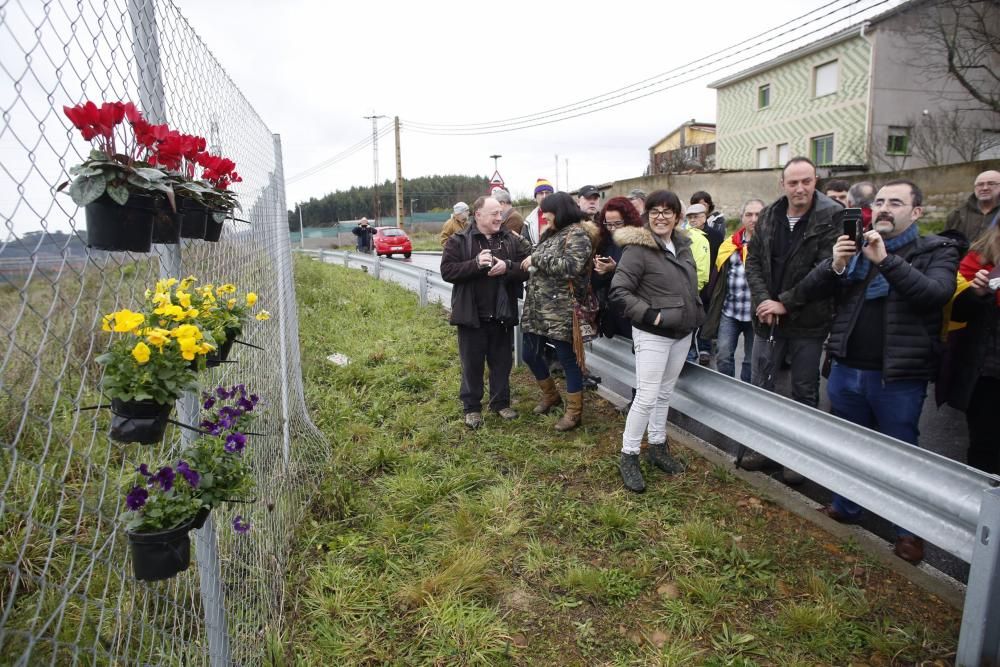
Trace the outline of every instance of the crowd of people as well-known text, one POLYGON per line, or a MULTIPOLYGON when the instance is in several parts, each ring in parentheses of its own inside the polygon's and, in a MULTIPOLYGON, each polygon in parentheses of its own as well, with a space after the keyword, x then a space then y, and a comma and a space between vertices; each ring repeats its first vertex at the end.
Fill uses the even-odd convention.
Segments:
MULTIPOLYGON (((460 394, 467 427, 483 425, 484 370, 489 368, 488 408, 507 421, 519 417, 510 402, 509 376, 513 363, 513 326, 522 325, 524 361, 538 383, 540 397, 534 414, 545 414, 564 404, 556 431, 575 429, 583 420, 583 389, 588 377, 583 341, 597 335, 630 339, 635 357, 635 382, 623 430, 619 467, 624 488, 640 494, 646 487, 639 459, 672 476, 685 468, 671 452, 666 427, 672 393, 686 360, 717 367, 717 371, 736 378, 736 349, 744 338, 739 379, 774 392, 778 375, 787 373, 790 398, 816 408, 823 374, 833 414, 916 446, 919 420, 930 382, 935 382, 936 398, 965 412, 969 430, 968 464, 1000 475, 1000 444, 989 412, 1000 400, 1000 171, 986 171, 977 177, 969 200, 949 216, 943 232, 922 235, 917 224, 925 210, 920 185, 904 179, 880 184, 828 180, 820 190, 814 163, 800 156, 785 164, 780 177, 781 197, 769 203, 756 197, 743 201, 731 230, 708 192, 694 192, 686 207, 674 191, 634 191, 603 203, 598 188, 585 185, 575 198, 539 178, 533 191, 537 207, 522 219, 504 189, 477 199, 470 208, 460 201, 442 233, 441 277, 453 285, 451 323, 457 327, 462 374, 460 394), (552 376, 556 366, 565 377, 565 399, 552 376)), ((864 510, 850 499, 837 495, 821 511, 839 522, 857 522, 864 510)), ((898 527, 894 553, 912 563, 923 559, 923 540, 898 527)), ((747 469, 760 469, 771 462, 749 450, 736 463, 747 469)), ((789 484, 804 481, 796 471, 781 472, 789 484)))

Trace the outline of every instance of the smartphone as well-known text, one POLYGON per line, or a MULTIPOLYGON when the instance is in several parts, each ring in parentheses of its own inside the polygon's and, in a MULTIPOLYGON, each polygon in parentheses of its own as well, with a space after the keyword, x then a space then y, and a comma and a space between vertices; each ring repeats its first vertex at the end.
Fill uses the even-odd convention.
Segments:
POLYGON ((863 216, 861 208, 847 208, 842 213, 843 234, 851 238, 855 243, 857 250, 860 250, 863 240, 863 216))

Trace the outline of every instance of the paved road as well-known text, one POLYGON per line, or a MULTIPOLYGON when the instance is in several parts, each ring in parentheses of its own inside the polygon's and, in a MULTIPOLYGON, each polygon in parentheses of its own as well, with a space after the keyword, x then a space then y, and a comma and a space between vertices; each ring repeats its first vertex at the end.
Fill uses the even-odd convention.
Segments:
MULTIPOLYGON (((919 443, 921 447, 959 461, 964 461, 967 444, 967 430, 963 415, 947 406, 938 408, 934 399, 932 385, 921 416, 919 443)), ((944 552, 929 545, 926 562, 941 571, 964 582, 968 575, 968 565, 944 552)), ((708 432, 701 426, 672 411, 670 419, 686 430, 708 441, 735 456, 737 443, 708 432)), ((440 263, 440 253, 427 254, 414 254, 410 259, 396 258, 392 260, 415 265, 438 272, 440 263)), ((878 517, 870 516, 863 523, 864 527, 888 540, 893 536, 892 525, 878 517)), ((827 490, 808 481, 797 490, 819 503, 828 502, 830 495, 827 490)), ((629 397, 632 388, 615 382, 610 379, 604 383, 604 387, 621 396, 629 397)), ((788 395, 788 372, 780 372, 777 379, 779 390, 788 395)), ((824 380, 822 380, 819 409, 830 411, 824 380)), ((737 355, 736 369, 739 369, 743 357, 741 345, 737 355)), ((601 375, 601 367, 592 363, 594 374, 601 375)), ((774 470, 769 472, 780 479, 780 470, 774 470)))

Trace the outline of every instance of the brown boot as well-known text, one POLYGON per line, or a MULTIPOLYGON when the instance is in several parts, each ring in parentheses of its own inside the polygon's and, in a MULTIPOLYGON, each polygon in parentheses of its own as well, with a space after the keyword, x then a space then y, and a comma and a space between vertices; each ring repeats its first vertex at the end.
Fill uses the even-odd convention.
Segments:
POLYGON ((554 428, 558 431, 568 431, 580 425, 582 418, 583 391, 574 393, 567 393, 566 408, 564 414, 556 424, 554 428))
POLYGON ((539 402, 533 410, 534 414, 547 414, 551 408, 560 405, 563 401, 552 376, 543 380, 538 380, 537 383, 542 391, 542 396, 539 402))

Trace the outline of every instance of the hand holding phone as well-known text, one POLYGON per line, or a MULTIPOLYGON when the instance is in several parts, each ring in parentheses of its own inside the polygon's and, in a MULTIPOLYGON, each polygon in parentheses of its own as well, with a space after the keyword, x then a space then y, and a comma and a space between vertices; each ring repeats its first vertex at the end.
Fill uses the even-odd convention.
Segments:
POLYGON ((856 251, 860 251, 863 243, 863 216, 862 209, 858 208, 847 208, 842 213, 843 235, 847 235, 855 244, 856 251))

